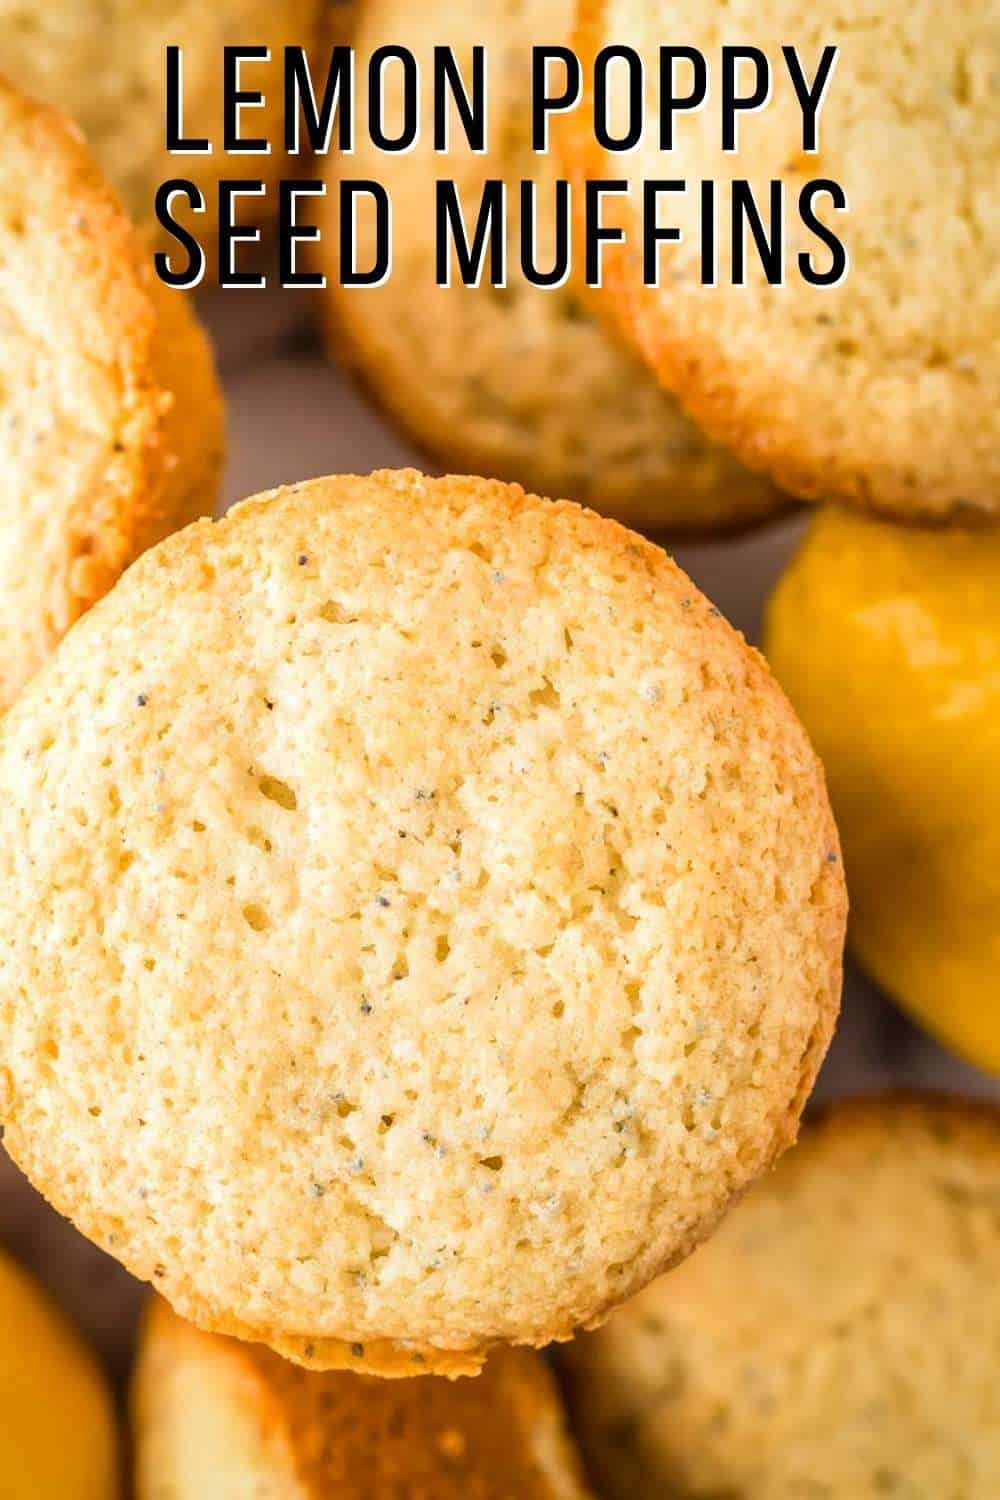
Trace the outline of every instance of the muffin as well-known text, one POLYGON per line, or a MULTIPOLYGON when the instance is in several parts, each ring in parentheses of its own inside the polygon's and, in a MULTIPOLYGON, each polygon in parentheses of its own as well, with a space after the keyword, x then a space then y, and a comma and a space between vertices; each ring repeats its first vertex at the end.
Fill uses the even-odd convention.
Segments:
POLYGON ((246 502, 219 523, 196 523, 145 556, 70 636, 0 727, 0 870, 9 922, 0 955, 0 1103, 9 1151, 58 1208, 199 1326, 264 1342, 305 1363, 397 1374, 475 1370, 495 1342, 542 1345, 598 1320, 703 1237, 730 1203, 791 1141, 837 1014, 845 903, 838 847, 819 764, 767 668, 659 548, 590 512, 477 478, 430 480, 406 471, 313 481, 246 502))
POLYGON ((804 1131, 799 1145, 685 1265, 644 1291, 598 1333, 571 1346, 568 1358, 580 1435, 607 1500, 709 1500, 738 1495, 760 1500, 881 1500, 885 1497, 990 1500, 1000 1492, 1000 1302, 995 1295, 1000 1269, 1000 1119, 994 1109, 929 1097, 889 1097, 837 1106, 804 1131))
POLYGON ((576 1454, 569 1439, 553 1378, 540 1356, 523 1350, 497 1350, 478 1379, 452 1382, 438 1378, 390 1382, 346 1372, 307 1372, 262 1348, 200 1332, 179 1319, 157 1298, 148 1315, 133 1389, 137 1500, 204 1500, 286 1499, 312 1500, 470 1500, 588 1500, 576 1454))
MULTIPOLYGON (((433 91, 425 89, 421 138, 406 155, 386 156, 360 137, 353 154, 329 157, 327 222, 322 244, 328 341, 418 444, 448 467, 516 480, 543 493, 565 494, 641 528, 687 532, 746 525, 786 504, 770 483, 750 473, 703 437, 638 360, 597 322, 571 282, 552 290, 534 288, 519 268, 519 182, 534 178, 538 188, 537 258, 540 268, 550 269, 555 257, 557 155, 533 155, 530 138, 531 47, 533 43, 566 44, 571 34, 573 0, 492 0, 474 7, 450 0, 426 10, 402 0, 364 0, 356 24, 358 108, 363 119, 367 105, 367 57, 388 42, 410 48, 430 80, 435 46, 452 46, 469 78, 472 46, 485 45, 489 102, 487 152, 473 154, 457 121, 452 121, 448 155, 434 153, 433 91), (456 180, 467 224, 474 224, 484 183, 499 176, 508 183, 509 225, 507 286, 464 287, 435 285, 435 183, 442 176, 456 180), (395 226, 393 270, 382 287, 360 290, 341 287, 337 259, 337 198, 341 177, 382 181, 392 196, 395 226)), ((374 215, 360 215, 357 258, 361 266, 374 260, 374 215)), ((389 130, 395 129, 402 109, 401 73, 387 69, 389 130)))
MULTIPOLYGON (((156 234, 155 197, 160 183, 178 177, 193 180, 205 195, 206 214, 194 215, 178 200, 175 213, 203 241, 215 236, 219 179, 253 177, 273 186, 283 175, 292 176, 282 145, 284 47, 290 45, 313 46, 324 0, 217 0, 209 6, 191 0, 112 0, 104 5, 80 4, 75 0, 0 0, 0 69, 30 93, 66 111, 78 121, 99 160, 139 226, 156 234), (227 154, 223 149, 223 48, 229 46, 268 46, 270 60, 249 60, 242 65, 240 87, 264 94, 264 106, 248 106, 241 120, 241 134, 269 139, 273 149, 266 155, 227 154), (183 125, 186 138, 207 138, 213 146, 212 155, 170 154, 166 148, 165 47, 178 44, 183 50, 183 125)), ((260 215, 262 199, 251 199, 253 215, 260 215)))
MULTIPOLYGON (((575 44, 588 76, 598 50, 616 42, 637 48, 648 68, 648 130, 636 150, 612 155, 597 147, 592 130, 572 130, 565 143, 579 176, 622 179, 630 189, 608 208, 626 230, 629 249, 607 256, 606 297, 630 342, 711 438, 797 496, 839 500, 904 519, 996 516, 1000 502, 1000 428, 995 397, 1000 381, 1000 294, 993 268, 1000 254, 1000 224, 993 205, 1000 155, 1000 116, 994 94, 1000 44, 995 10, 974 0, 913 6, 853 0, 817 7, 792 0, 584 0, 575 44), (751 243, 747 251, 746 285, 733 285, 731 184, 748 181, 769 235, 770 183, 780 182, 784 201, 783 285, 769 285, 751 243), (659 152, 656 54, 665 38, 681 39, 706 55, 712 91, 704 108, 676 116, 672 152, 659 152), (755 45, 771 63, 772 91, 766 107, 740 117, 737 152, 722 150, 720 48, 755 45), (681 230, 682 243, 660 246, 660 286, 642 286, 642 180, 683 179, 688 188, 661 201, 660 220, 681 230), (826 44, 839 47, 839 59, 822 101, 817 153, 804 149, 803 120, 781 48, 795 45, 810 83, 826 44), (837 273, 832 252, 800 215, 800 193, 813 180, 832 181, 846 194, 846 212, 824 191, 812 203, 816 218, 844 245, 850 265, 837 285, 810 285, 800 272, 802 254, 820 276, 837 273), (717 183, 717 286, 701 285, 701 181, 717 183)), ((621 88, 613 99, 617 132, 628 92, 621 88)), ((677 90, 688 89, 690 72, 680 69, 677 90)))
POLYGON ((213 509, 222 465, 222 409, 210 347, 187 302, 157 281, 142 243, 72 124, 0 82, 0 129, 5 143, 0 165, 0 425, 3 436, 4 480, 0 492, 0 710, 6 707, 76 619, 109 588, 136 555, 166 533, 213 509))
POLYGON ((0 1251, 0 1449, 0 1491, 6 1500, 115 1500, 119 1494, 117 1444, 111 1398, 95 1360, 38 1286, 6 1254, 0 1251))
POLYGON ((1000 1013, 996 1001, 1000 968, 1000 534, 982 531, 905 529, 829 507, 820 513, 771 599, 766 625, 766 652, 823 757, 844 842, 852 900, 850 941, 859 959, 884 988, 937 1036, 977 1064, 1000 1074, 1000 1013))

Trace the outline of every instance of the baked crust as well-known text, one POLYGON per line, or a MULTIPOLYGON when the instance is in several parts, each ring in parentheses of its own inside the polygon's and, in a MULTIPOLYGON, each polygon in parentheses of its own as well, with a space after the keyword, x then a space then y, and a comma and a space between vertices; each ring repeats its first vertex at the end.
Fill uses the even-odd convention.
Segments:
MULTIPOLYGON (((493 0, 471 8, 457 0, 424 11, 405 0, 368 0, 358 9, 355 36, 359 117, 366 117, 366 57, 386 42, 407 45, 420 60, 426 80, 421 140, 411 152, 395 158, 378 152, 361 137, 351 155, 330 157, 324 231, 318 262, 329 278, 323 301, 329 346, 420 447, 448 470, 495 475, 547 494, 564 494, 645 530, 695 534, 747 526, 783 508, 789 500, 706 440, 632 353, 592 316, 589 302, 573 282, 554 290, 534 289, 520 271, 518 185, 522 178, 538 181, 538 262, 549 265, 555 254, 554 184, 562 169, 555 153, 539 158, 529 150, 531 44, 568 42, 572 21, 572 0, 493 0), (506 288, 435 286, 435 180, 445 175, 456 180, 467 221, 472 225, 485 181, 500 176, 508 183, 510 232, 506 288), (350 290, 339 284, 337 194, 340 178, 370 177, 386 184, 392 196, 395 226, 393 275, 380 289, 350 290), (455 124, 448 156, 434 155, 431 80, 433 46, 450 45, 465 66, 474 43, 487 46, 490 152, 475 157, 455 124)), ((373 224, 361 216, 358 264, 373 256, 373 224)))
MULTIPOLYGON (((564 141, 577 176, 627 178, 634 191, 616 203, 632 249, 607 256, 606 297, 630 345, 710 436, 795 496, 846 501, 904 521, 991 520, 1000 495, 1000 440, 995 393, 1000 383, 1000 314, 995 279, 984 269, 998 260, 997 221, 991 205, 1000 152, 1000 120, 989 88, 996 43, 994 18, 977 0, 919 10, 884 6, 877 16, 860 0, 825 11, 821 41, 839 44, 842 53, 823 108, 819 156, 802 154, 800 115, 786 77, 764 112, 745 118, 739 154, 721 154, 717 105, 679 119, 673 152, 663 161, 651 129, 645 147, 610 161, 588 132, 571 130, 564 141), (770 179, 784 181, 788 214, 786 285, 770 288, 752 267, 745 288, 729 285, 728 217, 720 210, 718 287, 700 286, 697 192, 670 201, 685 242, 663 252, 669 270, 660 289, 641 286, 641 178, 715 179, 724 206, 732 177, 748 178, 765 206, 770 179), (830 177, 844 186, 851 212, 828 217, 851 253, 849 276, 836 288, 811 288, 799 278, 794 257, 800 249, 820 255, 819 243, 797 225, 796 195, 811 177, 830 177), (888 61, 885 69, 870 69, 873 51, 888 61)), ((658 0, 581 0, 575 45, 587 73, 600 46, 626 40, 649 59, 665 35, 680 35, 706 53, 715 80, 719 42, 753 38, 784 78, 778 44, 797 44, 810 67, 818 54, 815 11, 794 0, 739 0, 727 7, 721 32, 715 7, 689 1, 667 7, 658 0)))
POLYGON ((154 1500, 166 1485, 173 1500, 199 1500, 209 1491, 221 1500, 237 1493, 234 1475, 251 1482, 263 1500, 294 1495, 297 1500, 356 1500, 390 1493, 402 1500, 433 1495, 442 1500, 588 1500, 578 1460, 569 1438, 554 1379, 539 1355, 512 1349, 498 1351, 478 1379, 449 1382, 436 1379, 390 1383, 364 1376, 306 1372, 262 1348, 203 1334, 179 1319, 157 1298, 147 1316, 133 1392, 136 1439, 138 1500, 154 1500))
MULTIPOLYGON (((0 68, 27 92, 76 118, 102 167, 141 229, 167 241, 155 218, 155 193, 162 182, 178 177, 195 181, 205 197, 205 213, 196 215, 178 200, 175 212, 207 248, 212 279, 212 253, 217 235, 218 180, 253 177, 273 189, 280 178, 301 175, 302 157, 288 158, 282 149, 283 59, 286 45, 313 47, 328 9, 336 16, 346 6, 321 0, 195 0, 144 0, 135 4, 116 4, 113 11, 71 0, 0 0, 0 68), (246 109, 240 133, 266 138, 273 148, 267 155, 227 155, 223 149, 223 48, 230 45, 265 45, 271 58, 246 63, 241 86, 264 93, 264 105, 246 109), (170 43, 183 47, 183 122, 186 136, 208 138, 213 148, 211 155, 170 154, 165 145, 164 48, 170 43)), ((277 215, 276 190, 238 205, 241 221, 253 223, 277 215)))
POLYGON ((0 357, 0 416, 5 432, 5 473, 0 499, 0 708, 7 705, 76 619, 105 592, 140 551, 215 506, 222 463, 222 407, 210 347, 185 298, 164 288, 155 277, 148 252, 104 179, 75 127, 53 111, 24 98, 0 80, 0 117, 5 145, 0 168, 0 315, 6 327, 0 357))

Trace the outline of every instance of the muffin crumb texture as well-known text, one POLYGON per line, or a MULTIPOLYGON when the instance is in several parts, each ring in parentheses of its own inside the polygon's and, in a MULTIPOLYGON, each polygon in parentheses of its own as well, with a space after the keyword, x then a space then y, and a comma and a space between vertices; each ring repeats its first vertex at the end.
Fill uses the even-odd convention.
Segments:
POLYGON ((589 1500, 552 1374, 538 1355, 522 1350, 498 1349, 475 1380, 384 1381, 373 1377, 305 1371, 264 1349, 196 1331, 157 1299, 148 1318, 132 1395, 136 1434, 138 1500, 235 1500, 251 1494, 255 1500, 327 1500, 335 1494, 339 1500, 420 1500, 589 1500))
POLYGON ((818 762, 767 668, 658 547, 572 504, 542 501, 504 484, 403 472, 314 481, 244 503, 220 523, 199 522, 147 554, 70 636, 0 728, 0 870, 8 915, 0 945, 1 1102, 9 1150, 53 1202, 197 1324, 269 1343, 302 1363, 406 1374, 475 1369, 496 1340, 542 1344, 594 1323, 700 1240, 728 1205, 792 1140, 838 1009, 845 902, 839 852, 818 762))
POLYGON ((870 0, 731 0, 726 6, 683 0, 584 0, 575 45, 587 72, 599 48, 624 42, 640 51, 650 71, 650 109, 656 117, 657 48, 676 35, 705 53, 713 82, 721 77, 721 47, 752 44, 768 55, 774 84, 767 108, 741 117, 738 155, 722 152, 719 103, 677 117, 674 151, 662 155, 654 127, 634 152, 610 157, 581 129, 565 138, 573 176, 627 179, 631 193, 616 200, 632 249, 609 256, 606 297, 625 336, 703 429, 750 466, 804 499, 837 499, 905 521, 996 517, 1000 492, 1000 443, 996 396, 1000 381, 1000 292, 995 271, 1000 245, 995 190, 1000 144, 997 80, 1000 45, 996 8, 977 1, 873 5, 870 0), (702 286, 700 200, 696 187, 670 197, 670 221, 683 238, 663 251, 660 287, 642 287, 642 181, 667 178, 718 183, 718 286, 702 286), (751 245, 745 286, 732 285, 732 180, 748 180, 767 224, 770 182, 780 180, 785 198, 784 285, 769 286, 751 245), (821 273, 830 266, 830 252, 799 216, 799 193, 813 179, 831 179, 844 189, 848 211, 838 212, 825 194, 815 199, 815 213, 846 245, 850 269, 837 286, 817 289, 800 276, 797 256, 806 254, 821 273), (837 66, 824 96, 815 155, 802 150, 802 116, 780 48, 794 44, 810 81, 826 44, 839 47, 837 66))
POLYGON ((579 1340, 567 1351, 577 1429, 602 1493, 615 1500, 655 1494, 686 1500, 879 1500, 993 1500, 1000 1491, 1000 1399, 995 1357, 1000 1341, 1000 1115, 988 1106, 921 1096, 891 1096, 834 1107, 804 1131, 800 1143, 684 1266, 647 1289, 594 1336, 579 1340))
POLYGON ((20 95, 0 79, 0 398, 4 467, 0 498, 0 711, 7 706, 77 618, 104 593, 142 549, 215 506, 222 461, 222 407, 210 347, 188 301, 156 280, 148 250, 103 177, 74 123, 20 95))

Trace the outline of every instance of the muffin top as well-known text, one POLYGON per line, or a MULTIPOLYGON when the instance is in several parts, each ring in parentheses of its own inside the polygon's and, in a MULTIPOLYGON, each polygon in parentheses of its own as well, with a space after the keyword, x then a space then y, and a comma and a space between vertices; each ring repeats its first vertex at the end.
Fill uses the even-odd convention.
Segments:
MULTIPOLYGON (((795 494, 847 501, 905 519, 968 514, 993 518, 1000 507, 1000 446, 996 394, 1000 381, 1000 223, 994 206, 1000 155, 1000 112, 995 104, 1000 42, 996 10, 975 0, 905 5, 843 0, 818 6, 798 0, 584 0, 576 43, 587 73, 597 51, 612 43, 638 49, 648 67, 648 128, 637 150, 613 156, 597 147, 592 131, 572 131, 566 147, 584 176, 626 179, 632 191, 615 202, 632 250, 608 258, 607 293, 629 338, 705 431, 795 494), (676 116, 672 151, 659 151, 657 52, 665 40, 692 46, 706 54, 712 91, 704 108, 676 116), (773 240, 771 183, 783 192, 783 285, 768 285, 747 228, 746 285, 733 285, 731 183, 750 183, 767 237, 773 240), (724 46, 756 46, 771 64, 772 94, 765 108, 740 115, 737 152, 723 151, 720 112, 724 46), (661 247, 660 286, 642 284, 642 180, 684 180, 688 189, 660 200, 659 221, 681 229, 682 242, 661 247), (811 84, 826 44, 840 49, 819 117, 818 152, 804 150, 802 114, 780 49, 794 45, 811 84), (846 246, 850 268, 837 286, 810 286, 800 274, 799 255, 809 256, 818 275, 833 267, 832 254, 800 213, 800 193, 813 180, 834 181, 847 197, 844 212, 823 192, 813 202, 814 215, 846 246), (716 182, 717 286, 701 285, 701 183, 716 182)), ((678 66, 677 93, 690 88, 690 68, 678 66)), ((749 91, 753 73, 747 63, 737 86, 749 91)), ((620 113, 628 91, 613 96, 620 113)))
MULTIPOLYGON (((358 110, 364 120, 368 103, 367 58, 389 42, 411 48, 430 81, 436 47, 448 45, 469 78, 473 45, 486 46, 487 151, 473 153, 456 118, 451 120, 447 155, 434 153, 433 89, 424 89, 422 135, 413 150, 397 157, 378 152, 361 132, 353 153, 330 156, 328 214, 323 243, 330 264, 326 302, 332 343, 415 438, 447 465, 518 480, 545 493, 565 494, 634 525, 668 531, 699 531, 750 523, 782 507, 783 499, 768 481, 752 473, 707 439, 632 352, 598 320, 575 284, 583 260, 582 231, 574 244, 573 275, 562 287, 534 288, 520 269, 521 180, 535 184, 534 251, 539 272, 551 272, 556 260, 556 185, 563 172, 558 153, 534 154, 530 139, 532 46, 570 43, 574 0, 483 0, 471 7, 462 0, 444 0, 428 10, 405 0, 365 0, 356 30, 358 110), (452 287, 436 286, 436 183, 443 176, 455 182, 467 225, 474 226, 486 181, 500 177, 507 185, 506 286, 462 287, 452 263, 452 287), (382 286, 361 292, 340 287, 337 266, 337 184, 341 178, 376 178, 391 192, 396 225, 392 274, 382 286)), ((382 88, 390 133, 398 129, 403 107, 400 70, 386 69, 382 88)), ((373 263, 375 217, 361 205, 357 264, 373 263)))
POLYGON ((494 1340, 542 1344, 598 1319, 703 1236, 729 1202, 790 1142, 837 1012, 845 902, 837 842, 816 757, 765 666, 658 547, 591 513, 495 482, 391 473, 317 480, 244 503, 220 523, 197 523, 146 555, 67 639, 0 728, 0 867, 7 917, 0 955, 0 1095, 8 1148, 60 1209, 203 1327, 255 1337, 309 1363, 402 1370, 475 1367, 494 1340))
POLYGON ((579 1340, 569 1351, 580 1430, 603 1490, 613 1500, 664 1494, 687 1500, 743 1495, 759 1500, 880 1500, 884 1497, 989 1500, 1000 1492, 1000 1301, 1000 1118, 993 1109, 931 1097, 893 1097, 837 1106, 804 1130, 800 1143, 686 1264, 642 1293, 595 1335, 579 1340))
POLYGON ((297 1500, 432 1500, 587 1500, 578 1458, 569 1439, 554 1378, 539 1355, 525 1350, 497 1349, 476 1379, 387 1381, 346 1372, 309 1372, 258 1346, 203 1333, 178 1318, 157 1298, 148 1315, 133 1390, 138 1500, 201 1500, 209 1491, 215 1500, 281 1500, 293 1493, 297 1500))
POLYGON ((72 123, 0 82, 0 379, 0 411, 4 464, 0 495, 0 710, 7 706, 76 618, 106 591, 136 554, 171 528, 213 508, 221 460, 221 405, 209 346, 185 299, 159 284, 146 249, 72 123))
POLYGON ((850 943, 867 973, 947 1044, 982 1069, 1000 1077, 1000 1007, 996 1002, 1000 956, 1000 528, 906 528, 850 509, 830 506, 820 508, 771 598, 766 615, 765 652, 822 758, 842 839, 851 899, 850 943))
MULTIPOLYGON (((0 68, 31 94, 64 110, 78 121, 100 163, 139 225, 156 233, 155 198, 160 183, 177 177, 195 181, 205 198, 204 214, 192 213, 181 198, 175 206, 177 215, 203 243, 215 237, 218 221, 218 180, 225 177, 262 179, 270 185, 284 176, 298 176, 301 158, 288 158, 282 149, 283 63, 285 46, 316 46, 320 20, 337 9, 331 0, 195 0, 111 0, 106 4, 80 4, 75 0, 0 0, 0 68), (263 104, 248 107, 240 122, 240 134, 269 140, 270 153, 248 155, 224 152, 224 51, 226 47, 267 46, 269 59, 248 59, 241 68, 240 87, 263 94, 263 104), (212 154, 172 153, 166 147, 165 47, 182 47, 184 136, 210 140, 212 154)), ((272 207, 276 218, 276 197, 250 199, 250 210, 237 200, 239 219, 253 225, 272 207)), ((316 90, 322 92, 320 58, 317 54, 316 90)))

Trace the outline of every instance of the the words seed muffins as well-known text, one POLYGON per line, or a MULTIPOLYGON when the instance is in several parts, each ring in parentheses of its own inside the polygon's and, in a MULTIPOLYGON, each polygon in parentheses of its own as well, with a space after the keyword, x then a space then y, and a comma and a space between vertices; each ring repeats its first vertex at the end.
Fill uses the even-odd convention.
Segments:
POLYGON ((0 727, 0 874, 6 899, 0 959, 0 1100, 9 1150, 57 1206, 200 1326, 263 1341, 305 1363, 401 1373, 474 1371, 495 1341, 541 1344, 593 1323, 702 1239, 727 1206, 792 1140, 837 1012, 845 904, 838 848, 818 761, 766 667, 658 547, 572 504, 544 501, 504 484, 401 473, 314 481, 247 502, 220 523, 199 522, 147 554, 71 634, 0 727))

